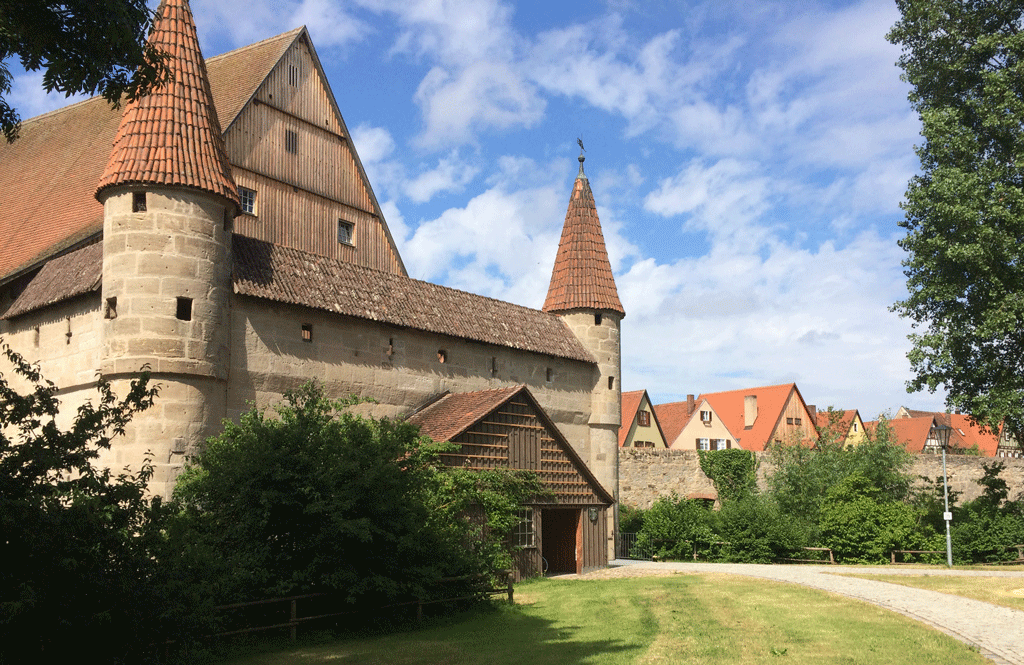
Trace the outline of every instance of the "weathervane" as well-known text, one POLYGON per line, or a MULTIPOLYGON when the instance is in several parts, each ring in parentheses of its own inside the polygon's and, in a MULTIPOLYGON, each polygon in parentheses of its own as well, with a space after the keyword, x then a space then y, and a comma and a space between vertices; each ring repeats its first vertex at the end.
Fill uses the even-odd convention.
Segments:
POLYGON ((581 137, 576 140, 581 150, 580 157, 579 155, 578 159, 580 163, 580 167, 579 172, 577 178, 586 178, 583 168, 583 164, 585 160, 584 154, 585 150, 581 137))

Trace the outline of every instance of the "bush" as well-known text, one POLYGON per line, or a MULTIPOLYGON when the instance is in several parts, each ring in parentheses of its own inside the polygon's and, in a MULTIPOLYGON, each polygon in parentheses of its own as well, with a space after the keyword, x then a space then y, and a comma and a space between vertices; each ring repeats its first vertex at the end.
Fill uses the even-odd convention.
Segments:
POLYGON ((738 448, 715 451, 698 451, 701 469, 713 483, 718 494, 719 502, 723 504, 729 501, 745 498, 757 492, 756 481, 757 459, 752 452, 738 448))
POLYGON ((637 507, 624 504, 619 504, 619 531, 623 533, 636 533, 640 532, 643 526, 644 515, 645 511, 637 507))
POLYGON ((743 499, 723 504, 714 521, 718 541, 723 541, 719 555, 722 561, 750 563, 769 563, 794 556, 807 542, 807 535, 798 522, 791 520, 770 497, 750 496, 743 499))
POLYGON ((648 546, 654 556, 664 559, 679 559, 692 558, 694 546, 698 543, 709 543, 715 539, 710 527, 711 513, 702 501, 683 499, 674 494, 670 497, 660 497, 644 514, 643 525, 637 540, 648 546))

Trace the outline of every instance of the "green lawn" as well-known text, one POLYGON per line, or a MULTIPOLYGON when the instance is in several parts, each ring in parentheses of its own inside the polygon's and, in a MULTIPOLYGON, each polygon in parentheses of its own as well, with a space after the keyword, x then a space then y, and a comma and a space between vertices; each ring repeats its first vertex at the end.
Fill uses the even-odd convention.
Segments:
POLYGON ((992 577, 955 577, 915 575, 884 575, 837 573, 860 578, 931 590, 979 600, 1024 611, 1024 578, 992 577))
POLYGON ((277 651, 228 660, 233 665, 302 665, 316 663, 414 665, 438 664, 539 665, 685 663, 882 664, 981 664, 987 661, 963 644, 906 618, 870 605, 797 586, 721 574, 706 574, 585 581, 573 580, 535 580, 517 586, 517 606, 500 606, 452 621, 398 634, 283 647, 277 651))

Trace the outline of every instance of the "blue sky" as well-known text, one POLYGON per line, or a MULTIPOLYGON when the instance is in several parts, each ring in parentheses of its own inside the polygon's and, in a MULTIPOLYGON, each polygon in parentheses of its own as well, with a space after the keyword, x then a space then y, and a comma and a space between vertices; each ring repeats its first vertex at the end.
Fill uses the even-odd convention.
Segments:
MULTIPOLYGON (((489 0, 192 0, 205 56, 212 56, 306 24, 411 276, 534 307, 543 302, 579 152, 576 138, 586 144, 587 165, 626 317, 623 323, 623 388, 647 388, 656 404, 698 393, 796 381, 807 403, 859 409, 865 419, 899 407, 941 409, 942 395, 906 394, 910 326, 887 309, 904 295, 899 201, 915 168, 919 126, 894 63, 900 52, 883 38, 898 16, 892 0, 853 2, 685 2, 616 0, 566 3, 489 0)), ((26 118, 68 102, 42 95, 38 76, 21 76, 11 98, 26 118)))

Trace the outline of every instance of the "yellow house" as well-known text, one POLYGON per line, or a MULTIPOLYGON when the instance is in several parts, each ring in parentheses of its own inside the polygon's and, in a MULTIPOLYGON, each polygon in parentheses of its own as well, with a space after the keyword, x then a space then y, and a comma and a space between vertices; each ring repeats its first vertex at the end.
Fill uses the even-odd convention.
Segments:
POLYGON ((730 430, 723 419, 707 399, 696 400, 691 394, 686 401, 659 405, 655 408, 665 424, 665 430, 670 448, 682 450, 722 450, 738 447, 737 438, 730 430))
POLYGON ((833 433, 836 441, 841 442, 846 446, 854 446, 858 445, 866 440, 864 423, 857 409, 847 410, 839 410, 829 407, 827 411, 817 412, 816 417, 819 434, 823 437, 827 433, 833 433))
POLYGON ((666 440, 663 431, 646 390, 639 390, 622 393, 621 422, 619 433, 619 447, 627 447, 666 448, 666 440))

